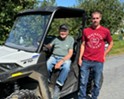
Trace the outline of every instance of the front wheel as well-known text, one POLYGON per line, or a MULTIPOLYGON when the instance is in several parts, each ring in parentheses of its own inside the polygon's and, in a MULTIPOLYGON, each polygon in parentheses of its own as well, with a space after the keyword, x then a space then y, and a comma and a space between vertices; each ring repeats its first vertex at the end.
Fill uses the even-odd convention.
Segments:
POLYGON ((42 99, 40 97, 36 96, 35 92, 27 89, 25 90, 19 90, 14 92, 9 96, 5 99, 42 99))

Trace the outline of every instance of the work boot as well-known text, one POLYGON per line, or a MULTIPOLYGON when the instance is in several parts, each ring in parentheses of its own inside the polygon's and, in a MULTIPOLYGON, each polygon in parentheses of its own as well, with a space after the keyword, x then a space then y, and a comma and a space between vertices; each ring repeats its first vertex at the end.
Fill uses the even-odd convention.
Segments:
POLYGON ((60 97, 60 86, 59 85, 55 85, 55 87, 53 95, 53 99, 59 99, 60 97))

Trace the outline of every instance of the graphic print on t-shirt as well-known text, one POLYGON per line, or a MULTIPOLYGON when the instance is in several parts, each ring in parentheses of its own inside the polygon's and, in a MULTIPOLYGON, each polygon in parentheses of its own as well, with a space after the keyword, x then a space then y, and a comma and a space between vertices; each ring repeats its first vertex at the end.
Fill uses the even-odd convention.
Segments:
POLYGON ((102 40, 102 36, 98 33, 93 33, 89 35, 88 36, 88 40, 89 40, 87 44, 88 44, 89 47, 95 49, 99 48, 102 44, 100 41, 102 40))

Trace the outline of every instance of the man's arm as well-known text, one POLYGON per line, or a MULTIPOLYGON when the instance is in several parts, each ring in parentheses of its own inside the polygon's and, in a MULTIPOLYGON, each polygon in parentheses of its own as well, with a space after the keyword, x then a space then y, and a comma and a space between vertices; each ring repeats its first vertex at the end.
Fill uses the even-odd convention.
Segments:
POLYGON ((52 47, 52 45, 50 44, 46 44, 48 45, 44 44, 45 47, 49 49, 53 48, 52 47))
POLYGON ((82 64, 82 57, 84 53, 85 42, 82 42, 80 49, 80 53, 78 63, 79 66, 83 65, 82 64))
POLYGON ((73 54, 73 49, 69 49, 68 54, 64 57, 62 59, 63 61, 67 60, 71 58, 73 54))
POLYGON ((73 49, 69 49, 68 54, 64 57, 55 65, 55 69, 59 69, 64 62, 72 57, 73 53, 73 49))
POLYGON ((108 53, 109 53, 113 46, 113 39, 109 44, 106 50, 105 49, 104 57, 104 61, 106 56, 108 53))
POLYGON ((55 38, 47 44, 44 44, 45 49, 44 47, 44 49, 50 50, 53 46, 56 41, 55 42, 56 38, 55 38))

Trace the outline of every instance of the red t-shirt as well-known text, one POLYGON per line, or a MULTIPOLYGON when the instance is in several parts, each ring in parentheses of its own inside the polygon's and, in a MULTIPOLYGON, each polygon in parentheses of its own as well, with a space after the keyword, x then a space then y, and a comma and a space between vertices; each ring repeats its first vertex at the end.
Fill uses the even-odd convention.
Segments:
POLYGON ((85 48, 83 56, 83 59, 95 61, 102 62, 104 62, 103 56, 104 57, 105 46, 105 42, 109 43, 113 40, 112 39, 109 29, 106 28, 102 26, 101 25, 98 29, 94 29, 91 27, 84 29, 82 33, 83 33, 82 36, 82 40, 85 41, 85 48))

